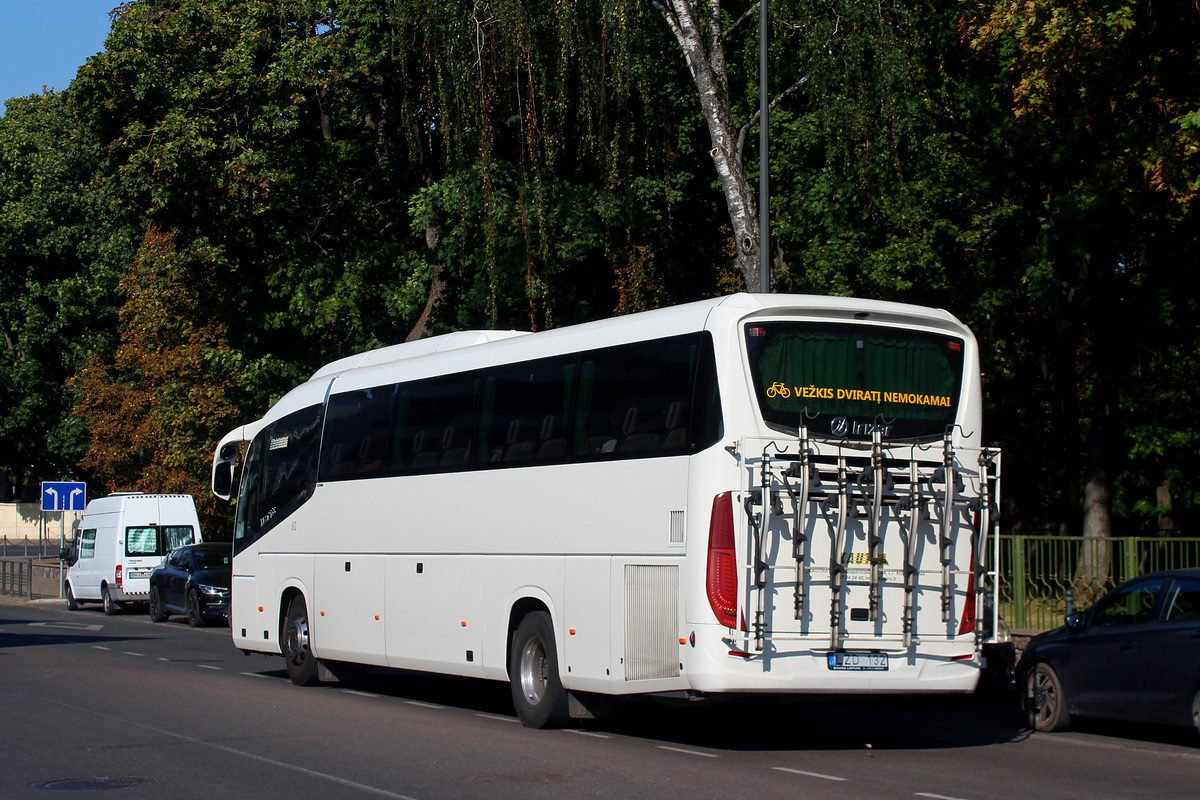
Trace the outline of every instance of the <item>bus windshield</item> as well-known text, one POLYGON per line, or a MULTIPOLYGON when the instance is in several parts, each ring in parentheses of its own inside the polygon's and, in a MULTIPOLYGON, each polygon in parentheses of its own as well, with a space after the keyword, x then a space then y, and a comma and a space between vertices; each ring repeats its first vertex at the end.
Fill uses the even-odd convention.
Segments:
POLYGON ((964 341, 949 335, 849 324, 786 322, 755 322, 745 325, 745 338, 760 411, 768 424, 791 431, 804 424, 812 435, 855 440, 870 440, 877 429, 886 440, 940 438, 955 420, 962 380, 964 341))

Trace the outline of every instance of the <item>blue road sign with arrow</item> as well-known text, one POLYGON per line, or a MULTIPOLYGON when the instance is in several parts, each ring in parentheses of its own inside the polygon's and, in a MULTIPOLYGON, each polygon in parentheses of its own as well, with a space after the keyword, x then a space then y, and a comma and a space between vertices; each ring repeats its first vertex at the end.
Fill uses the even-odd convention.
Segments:
POLYGON ((84 511, 86 504, 86 482, 57 482, 43 481, 41 485, 42 491, 41 511, 84 511))

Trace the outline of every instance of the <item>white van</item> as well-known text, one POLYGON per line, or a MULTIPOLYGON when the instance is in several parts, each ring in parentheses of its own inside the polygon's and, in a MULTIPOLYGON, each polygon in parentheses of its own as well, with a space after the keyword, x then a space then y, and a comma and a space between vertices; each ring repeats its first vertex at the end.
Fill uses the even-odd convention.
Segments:
POLYGON ((124 602, 144 602, 148 600, 150 574, 174 548, 202 541, 201 531, 193 497, 189 495, 144 493, 115 493, 88 503, 67 557, 69 565, 65 590, 69 609, 76 610, 82 602, 102 601, 105 614, 116 614, 124 602))

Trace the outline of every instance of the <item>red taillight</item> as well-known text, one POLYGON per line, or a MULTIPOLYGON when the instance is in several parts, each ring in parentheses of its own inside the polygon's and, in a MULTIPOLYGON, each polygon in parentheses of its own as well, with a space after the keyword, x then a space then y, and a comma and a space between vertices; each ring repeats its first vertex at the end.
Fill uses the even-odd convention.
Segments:
POLYGON ((732 497, 731 493, 725 492, 714 497, 710 525, 706 585, 708 600, 719 623, 731 628, 737 626, 737 563, 736 559, 732 497))
POLYGON ((122 565, 117 565, 115 569, 115 582, 116 586, 121 587, 123 583, 122 572, 122 565))

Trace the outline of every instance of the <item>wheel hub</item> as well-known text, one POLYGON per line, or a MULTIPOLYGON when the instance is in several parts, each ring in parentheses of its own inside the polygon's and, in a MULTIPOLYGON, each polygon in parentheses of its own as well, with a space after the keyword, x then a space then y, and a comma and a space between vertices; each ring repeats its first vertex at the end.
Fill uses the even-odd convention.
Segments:
POLYGON ((309 643, 308 625, 305 617, 292 621, 287 633, 286 644, 288 652, 288 658, 294 663, 298 664, 302 662, 308 649, 309 643))
POLYGON ((547 682, 546 674, 547 670, 546 653, 540 641, 535 639, 528 642, 522 652, 520 664, 520 680, 522 692, 530 703, 535 705, 541 701, 545 693, 547 682))

